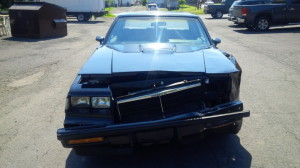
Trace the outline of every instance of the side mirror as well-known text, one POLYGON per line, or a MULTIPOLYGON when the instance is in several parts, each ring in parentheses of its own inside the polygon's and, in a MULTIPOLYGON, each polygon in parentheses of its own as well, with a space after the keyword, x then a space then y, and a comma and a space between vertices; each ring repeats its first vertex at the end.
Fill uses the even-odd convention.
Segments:
POLYGON ((96 41, 99 41, 101 45, 104 41, 104 37, 100 36, 96 36, 96 41))
POLYGON ((217 38, 213 38, 215 39, 212 39, 212 41, 215 45, 216 47, 217 45, 217 44, 221 43, 221 39, 217 38))

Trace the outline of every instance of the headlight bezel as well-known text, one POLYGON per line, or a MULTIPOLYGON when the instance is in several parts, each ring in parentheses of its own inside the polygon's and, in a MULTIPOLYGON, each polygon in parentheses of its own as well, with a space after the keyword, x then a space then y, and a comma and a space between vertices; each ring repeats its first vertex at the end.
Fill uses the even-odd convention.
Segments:
POLYGON ((70 105, 73 107, 90 107, 90 97, 86 96, 73 96, 71 97, 70 98, 70 105), (80 99, 83 100, 85 99, 86 103, 78 103, 78 102, 80 99))
POLYGON ((86 108, 103 109, 110 109, 111 107, 111 97, 103 96, 71 96, 68 98, 69 100, 70 101, 65 103, 69 103, 70 106, 74 108, 86 108), (101 105, 99 101, 103 102, 101 105), (79 101, 81 100, 81 104, 79 101), (82 101, 85 101, 85 103, 83 102, 82 101))

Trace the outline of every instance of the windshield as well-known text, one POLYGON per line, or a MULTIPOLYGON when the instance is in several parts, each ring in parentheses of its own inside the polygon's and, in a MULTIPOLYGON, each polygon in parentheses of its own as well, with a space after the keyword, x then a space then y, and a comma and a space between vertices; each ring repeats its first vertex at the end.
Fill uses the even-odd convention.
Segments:
POLYGON ((164 43, 180 45, 189 45, 206 46, 210 46, 210 43, 206 34, 203 28, 198 19, 194 18, 182 17, 124 17, 118 19, 107 39, 106 44, 112 45, 121 44, 136 44, 159 43, 164 43))
POLYGON ((238 4, 242 1, 234 1, 234 2, 231 6, 231 8, 236 5, 240 5, 238 4))
POLYGON ((148 8, 154 7, 155 8, 158 6, 155 4, 150 4, 149 3, 148 8))

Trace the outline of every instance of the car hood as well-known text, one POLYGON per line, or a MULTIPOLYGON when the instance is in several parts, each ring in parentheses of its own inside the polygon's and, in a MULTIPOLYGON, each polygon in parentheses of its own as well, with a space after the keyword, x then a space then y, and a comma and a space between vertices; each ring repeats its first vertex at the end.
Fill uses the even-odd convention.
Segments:
POLYGON ((143 45, 142 53, 139 45, 139 49, 134 49, 126 51, 124 50, 118 50, 114 48, 110 48, 105 46, 102 46, 97 49, 82 68, 78 74, 109 74, 131 72, 165 71, 176 72, 185 72, 218 73, 227 73, 234 72, 238 71, 229 59, 220 51, 214 48, 199 49, 199 50, 188 52, 175 52, 166 48, 159 50, 152 50, 143 45))

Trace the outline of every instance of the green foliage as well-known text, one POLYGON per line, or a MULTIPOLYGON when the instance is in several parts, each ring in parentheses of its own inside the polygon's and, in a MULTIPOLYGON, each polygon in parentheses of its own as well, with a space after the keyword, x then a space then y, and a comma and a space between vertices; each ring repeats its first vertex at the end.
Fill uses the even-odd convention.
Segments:
POLYGON ((146 6, 146 5, 148 2, 148 0, 142 0, 142 5, 145 6, 146 6))
POLYGON ((0 8, 9 8, 14 2, 14 0, 0 0, 0 8))
POLYGON ((116 16, 110 13, 114 8, 115 10, 115 7, 108 7, 104 9, 106 10, 104 11, 108 11, 108 14, 104 15, 104 17, 114 17, 116 16))
POLYGON ((105 0, 105 2, 107 5, 108 6, 114 6, 114 0, 105 0))
POLYGON ((107 7, 106 6, 105 11, 109 11, 107 12, 109 13, 114 9, 116 8, 114 7, 107 7))
POLYGON ((186 0, 179 0, 179 5, 182 5, 186 4, 186 0))
POLYGON ((179 9, 177 10, 173 10, 179 12, 184 12, 191 13, 197 15, 204 14, 204 13, 203 9, 197 10, 198 9, 194 6, 186 5, 180 5, 179 9))

